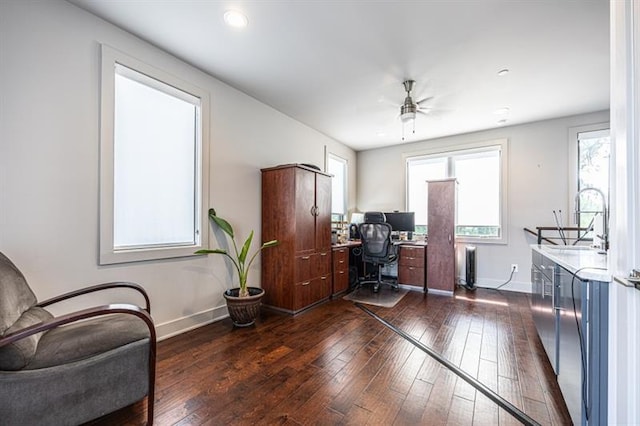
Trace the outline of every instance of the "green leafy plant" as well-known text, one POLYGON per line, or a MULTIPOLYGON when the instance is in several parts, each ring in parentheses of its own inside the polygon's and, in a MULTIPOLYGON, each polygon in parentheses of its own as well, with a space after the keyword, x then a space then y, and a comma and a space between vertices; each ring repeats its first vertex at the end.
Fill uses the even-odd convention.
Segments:
POLYGON ((273 240, 266 242, 248 258, 254 234, 253 229, 239 251, 235 239, 235 235, 232 227, 229 222, 217 215, 216 210, 210 207, 208 215, 211 220, 230 237, 233 245, 234 253, 232 256, 227 250, 221 249, 204 249, 194 252, 197 254, 221 254, 227 257, 231 260, 237 271, 239 276, 239 286, 240 288, 239 297, 246 297, 250 295, 247 289, 247 281, 249 269, 257 256, 263 249, 275 246, 279 244, 279 240, 273 240))

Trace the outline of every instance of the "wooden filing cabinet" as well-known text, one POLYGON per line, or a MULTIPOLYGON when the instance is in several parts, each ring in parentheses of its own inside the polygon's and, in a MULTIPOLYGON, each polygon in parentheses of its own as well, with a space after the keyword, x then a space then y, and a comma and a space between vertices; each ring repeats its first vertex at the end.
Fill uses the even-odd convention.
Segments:
POLYGON ((293 314, 329 298, 332 290, 331 281, 332 270, 331 235, 331 176, 304 165, 292 164, 262 169, 262 241, 279 240, 279 245, 261 252, 262 274, 262 287, 266 290, 262 305, 278 310, 293 314))
POLYGON ((414 286, 424 288, 426 280, 426 255, 427 247, 423 245, 399 245, 398 272, 398 280, 399 284, 414 286))
POLYGON ((349 285, 349 247, 334 247, 332 250, 332 270, 333 282, 332 295, 334 296, 347 290, 349 285))
POLYGON ((457 181, 453 179, 444 179, 436 181, 428 181, 428 207, 427 212, 429 252, 427 259, 428 289, 453 295, 456 284, 455 234, 456 218, 457 181))

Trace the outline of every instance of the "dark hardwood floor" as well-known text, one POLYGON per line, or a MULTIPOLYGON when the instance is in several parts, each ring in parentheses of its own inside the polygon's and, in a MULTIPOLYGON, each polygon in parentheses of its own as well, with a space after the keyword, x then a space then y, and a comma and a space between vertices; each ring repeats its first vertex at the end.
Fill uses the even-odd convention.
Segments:
MULTIPOLYGON (((227 319, 160 342, 158 348, 155 425, 225 425, 229 424, 292 425, 348 425, 507 425, 519 423, 494 403, 447 369, 349 302, 338 298, 294 317, 264 310, 257 326, 235 330, 227 319)), ((369 307, 374 312, 423 343, 431 347, 542 424, 562 425, 572 423, 536 333, 525 294, 478 289, 474 292, 458 291, 455 298, 410 291, 394 308, 369 307)), ((144 424, 145 403, 141 402, 100 419, 94 425, 144 424)))

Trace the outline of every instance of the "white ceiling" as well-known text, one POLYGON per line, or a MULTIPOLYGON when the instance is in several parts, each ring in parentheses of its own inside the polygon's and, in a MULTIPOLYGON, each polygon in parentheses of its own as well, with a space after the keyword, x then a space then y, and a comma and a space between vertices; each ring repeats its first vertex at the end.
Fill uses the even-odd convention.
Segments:
POLYGON ((403 79, 416 79, 414 99, 430 98, 423 104, 434 109, 417 118, 414 135, 407 125, 405 142, 432 138, 498 127, 497 120, 506 119, 506 125, 609 109, 609 4, 607 0, 467 0, 447 1, 283 0, 225 1, 189 0, 68 0, 138 36, 287 115, 357 150, 402 143, 402 125, 399 119, 399 107, 404 98, 403 79), (243 11, 250 23, 243 31, 225 26, 222 15, 229 9, 243 11), (497 115, 494 110, 507 106, 510 113, 497 115), (496 72, 507 67, 511 73, 501 77, 496 72))

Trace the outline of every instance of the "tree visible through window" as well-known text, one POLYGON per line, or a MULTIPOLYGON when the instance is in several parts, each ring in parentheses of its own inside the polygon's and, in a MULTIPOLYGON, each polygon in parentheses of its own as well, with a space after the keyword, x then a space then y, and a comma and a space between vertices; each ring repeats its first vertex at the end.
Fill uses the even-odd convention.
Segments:
MULTIPOLYGON (((610 171, 609 164, 611 147, 609 133, 609 129, 603 130, 589 131, 578 133, 578 192, 587 188, 596 188, 602 192, 608 205, 609 193, 610 171)), ((579 211, 601 212, 603 207, 601 198, 596 191, 587 191, 581 194, 579 201, 579 211)), ((594 213, 585 213, 579 215, 580 227, 588 228, 599 220, 594 213)))

